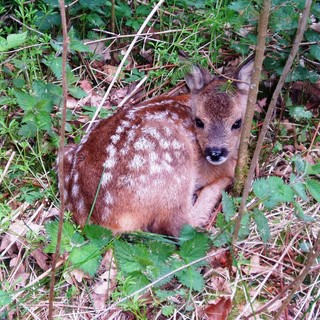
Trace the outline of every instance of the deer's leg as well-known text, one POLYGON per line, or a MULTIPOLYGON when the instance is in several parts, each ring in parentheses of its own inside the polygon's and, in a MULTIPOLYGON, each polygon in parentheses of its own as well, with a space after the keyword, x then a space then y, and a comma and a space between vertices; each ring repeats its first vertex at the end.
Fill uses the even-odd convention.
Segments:
POLYGON ((227 186, 231 183, 231 178, 223 178, 211 184, 206 186, 199 191, 197 199, 192 209, 191 218, 192 216, 192 225, 196 227, 199 226, 204 226, 208 221, 212 212, 212 211, 219 200, 221 196, 223 190, 225 190, 227 186))

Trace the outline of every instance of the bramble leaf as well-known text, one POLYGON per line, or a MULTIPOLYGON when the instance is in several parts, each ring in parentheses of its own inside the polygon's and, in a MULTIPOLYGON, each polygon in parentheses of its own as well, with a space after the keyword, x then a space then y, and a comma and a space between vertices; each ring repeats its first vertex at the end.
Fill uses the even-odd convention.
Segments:
POLYGON ((293 190, 290 186, 286 185, 282 179, 278 177, 270 177, 268 178, 258 179, 254 182, 253 186, 253 190, 256 196, 262 200, 267 209, 271 209, 275 207, 278 203, 283 202, 290 202, 294 201, 294 194, 293 190))
POLYGON ((306 185, 307 189, 314 199, 318 202, 320 202, 320 182, 316 180, 312 179, 308 179, 307 181, 306 179, 306 185))
POLYGON ((257 209, 255 209, 254 212, 254 220, 256 224, 257 228, 257 230, 260 236, 264 243, 268 242, 271 236, 267 218, 265 216, 262 212, 257 209))
POLYGON ((100 264, 101 257, 101 253, 99 247, 91 243, 88 243, 78 247, 74 247, 70 253, 69 258, 72 263, 74 267, 80 269, 91 276, 93 276, 96 272, 100 264))
POLYGON ((177 277, 180 282, 187 287, 191 289, 199 292, 200 291, 204 288, 204 280, 202 275, 193 267, 189 267, 177 273, 177 277))
POLYGON ((236 211, 235 210, 235 205, 233 200, 231 197, 230 198, 226 192, 223 192, 222 195, 222 206, 225 217, 226 222, 230 222, 231 218, 235 215, 236 211))

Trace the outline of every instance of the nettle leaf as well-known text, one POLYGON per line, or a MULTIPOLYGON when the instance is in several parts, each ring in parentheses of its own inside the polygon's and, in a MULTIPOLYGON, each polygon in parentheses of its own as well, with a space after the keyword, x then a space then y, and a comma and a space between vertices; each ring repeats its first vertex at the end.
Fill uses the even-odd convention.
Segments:
POLYGON ((231 242, 231 235, 228 233, 221 233, 221 234, 214 236, 214 237, 212 241, 214 246, 219 248, 220 247, 224 246, 222 245, 230 244, 231 242))
POLYGON ((121 269, 125 273, 131 273, 135 271, 139 271, 149 265, 153 264, 152 260, 149 259, 149 253, 146 247, 140 244, 132 245, 124 241, 118 240, 114 242, 114 251, 117 264, 121 269))
POLYGON ((297 195, 298 195, 302 200, 307 201, 308 197, 306 193, 305 186, 306 185, 300 182, 296 182, 292 184, 292 186, 297 195))
POLYGON ((276 32, 283 31, 291 31, 297 28, 298 22, 298 13, 292 5, 284 6, 277 8, 277 10, 273 12, 272 17, 271 15, 272 25, 273 27, 276 32))
MULTIPOLYGON (((43 60, 43 62, 46 66, 50 68, 50 69, 58 80, 60 80, 62 77, 62 58, 60 57, 55 57, 51 56, 46 59, 43 60)), ((66 69, 67 77, 67 82, 69 86, 77 81, 77 79, 73 73, 69 65, 68 64, 66 69)))
POLYGON ((72 263, 73 266, 79 269, 80 269, 91 276, 93 276, 96 272, 100 264, 101 258, 101 254, 100 249, 96 245, 91 243, 86 244, 79 247, 74 247, 70 253, 69 258, 69 259, 72 263))
POLYGON ((200 292, 204 287, 205 283, 204 282, 203 276, 197 271, 195 267, 191 266, 178 272, 176 276, 181 283, 190 289, 193 290, 200 292))
POLYGON ((243 239, 247 237, 249 235, 250 231, 249 225, 250 221, 250 218, 248 214, 246 214, 248 213, 244 214, 241 220, 241 222, 238 237, 240 238, 238 239, 243 239))
POLYGON ((314 222, 315 220, 314 218, 307 215, 306 216, 302 208, 299 203, 295 202, 294 203, 294 207, 296 216, 302 220, 302 221, 309 222, 314 222))
POLYGON ((74 86, 70 86, 68 89, 70 94, 74 97, 74 98, 79 99, 83 98, 87 96, 87 94, 84 90, 79 87, 74 86))
MULTIPOLYGON (((73 247, 72 239, 76 231, 72 224, 66 221, 63 224, 61 243, 60 249, 60 253, 61 255, 64 251, 69 252, 70 252, 73 247)), ((44 251, 48 253, 54 253, 55 251, 57 241, 58 225, 58 221, 54 221, 47 223, 45 226, 47 236, 50 242, 48 246, 46 247, 44 251)))
POLYGON ((235 213, 236 213, 235 206, 233 199, 234 198, 229 197, 227 193, 223 191, 222 196, 222 205, 223 211, 225 215, 226 222, 230 222, 231 218, 234 217, 235 213))
POLYGON ((292 160, 295 166, 295 170, 299 173, 304 173, 306 166, 306 162, 300 157, 302 156, 296 155, 292 158, 292 160))
POLYGON ((315 175, 320 174, 320 161, 319 163, 312 165, 311 166, 308 162, 306 165, 306 173, 309 175, 315 175))
POLYGON ((126 295, 127 295, 131 294, 144 287, 148 285, 150 282, 147 277, 140 272, 132 272, 127 278, 122 288, 123 293, 126 295))
POLYGON ((37 98, 34 96, 30 95, 30 94, 18 91, 14 91, 14 95, 16 96, 18 104, 24 111, 28 111, 33 109, 37 102, 37 98))
POLYGON ((106 246, 110 243, 113 238, 113 236, 111 230, 102 227, 102 226, 91 224, 93 225, 86 225, 84 226, 83 231, 87 239, 91 240, 91 244, 92 242, 100 248, 102 248, 106 246))
POLYGON ((11 294, 7 292, 0 289, 0 306, 1 308, 4 307, 9 304, 13 301, 12 296, 11 294))
POLYGON ((184 233, 188 232, 189 236, 191 232, 190 230, 183 229, 181 233, 182 237, 181 239, 180 237, 180 252, 179 250, 180 255, 185 262, 188 263, 201 258, 205 256, 209 248, 209 240, 208 236, 195 230, 194 229, 193 236, 187 240, 187 235, 184 233))
POLYGON ((316 180, 312 179, 308 179, 307 181, 306 179, 306 187, 309 192, 312 196, 317 202, 320 202, 320 182, 316 180))
POLYGON ((268 220, 265 216, 260 210, 256 209, 254 211, 254 220, 256 224, 258 233, 263 241, 264 243, 268 242, 271 236, 270 231, 269 225, 268 224, 268 220))
POLYGON ((253 186, 253 190, 256 196, 262 200, 267 209, 271 209, 275 207, 278 203, 283 202, 290 202, 294 201, 294 193, 291 187, 285 184, 281 178, 277 177, 270 177, 268 178, 258 179, 254 182, 253 186))
POLYGON ((27 37, 27 32, 23 32, 25 33, 15 34, 11 34, 7 36, 7 39, 0 37, 0 52, 8 51, 8 50, 19 47, 22 44, 26 41, 27 37))
POLYGON ((311 112, 305 108, 307 107, 301 106, 293 106, 289 108, 289 112, 290 116, 294 118, 295 120, 299 121, 305 119, 311 119, 313 116, 312 112, 311 112))
POLYGON ((18 132, 20 136, 27 138, 32 138, 36 136, 37 132, 37 127, 34 122, 30 122, 22 125, 21 126, 18 132))

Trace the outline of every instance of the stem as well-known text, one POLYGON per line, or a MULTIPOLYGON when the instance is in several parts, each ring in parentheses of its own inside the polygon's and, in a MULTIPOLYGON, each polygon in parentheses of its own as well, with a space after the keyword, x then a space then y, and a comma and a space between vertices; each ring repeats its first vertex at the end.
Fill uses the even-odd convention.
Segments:
MULTIPOLYGON (((269 13, 271 4, 271 0, 265 0, 262 7, 259 19, 258 34, 258 39, 251 83, 249 91, 247 106, 244 125, 241 137, 240 147, 235 179, 236 183, 234 188, 236 193, 240 194, 240 190, 242 189, 246 175, 248 159, 248 148, 253 117, 258 91, 260 78, 264 56, 267 32, 269 13)), ((244 208, 240 211, 236 223, 232 243, 233 248, 237 240, 244 208)), ((245 184, 245 189, 250 189, 251 183, 253 177, 248 177, 245 184)))
POLYGON ((55 275, 58 257, 59 257, 61 241, 63 222, 64 210, 65 206, 64 191, 63 193, 64 187, 64 161, 63 154, 64 142, 66 119, 66 112, 67 96, 68 92, 67 83, 66 71, 68 47, 68 40, 67 27, 65 5, 64 0, 59 0, 61 16, 62 28, 63 40, 62 63, 62 87, 63 91, 62 104, 62 119, 60 133, 59 156, 59 162, 58 171, 59 183, 60 195, 61 203, 60 201, 59 224, 58 229, 56 249, 52 259, 52 266, 50 282, 49 304, 48 319, 51 320, 53 317, 53 303, 54 297, 55 275))

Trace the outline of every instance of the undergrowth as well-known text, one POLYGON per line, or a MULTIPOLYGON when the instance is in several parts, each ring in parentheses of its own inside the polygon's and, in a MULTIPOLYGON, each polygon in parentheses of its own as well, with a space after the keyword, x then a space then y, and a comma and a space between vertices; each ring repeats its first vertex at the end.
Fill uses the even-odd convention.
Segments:
MULTIPOLYGON (((80 319, 81 311, 93 315, 101 305, 108 305, 105 314, 110 318, 120 316, 122 311, 132 319, 157 319, 207 317, 214 300, 222 296, 233 298, 232 320, 236 318, 246 304, 252 312, 278 294, 301 269, 319 228, 320 175, 319 158, 319 93, 320 34, 316 26, 320 11, 320 4, 315 2, 299 56, 283 90, 260 163, 259 178, 254 181, 239 235, 238 255, 232 257, 228 252, 240 199, 223 194, 221 211, 218 207, 215 224, 205 233, 185 226, 178 239, 144 233, 138 233, 114 237, 109 231, 91 224, 82 229, 74 225, 67 212, 62 237, 60 269, 56 286, 57 314, 65 319, 80 319), (103 258, 112 249, 118 274, 111 276, 113 261, 103 258), (267 272, 272 272, 274 279, 259 287, 267 272), (260 295, 251 303, 250 291, 260 290, 260 295), (96 290, 99 281, 106 282, 107 286, 96 290), (103 281, 99 277, 108 271, 109 276, 103 281)), ((48 293, 48 271, 56 243, 57 223, 56 219, 59 202, 55 165, 61 119, 61 58, 62 42, 58 1, 46 0, 35 2, 16 0, 1 2, 0 7, 0 205, 0 317, 4 319, 44 318, 48 293)), ((114 112, 118 103, 132 91, 130 86, 149 76, 142 91, 135 94, 131 101, 139 101, 160 93, 183 90, 181 81, 185 70, 178 51, 183 51, 191 63, 197 63, 220 72, 223 68, 226 73, 253 51, 256 40, 256 27, 262 1, 236 0, 197 1, 171 0, 165 3, 151 20, 133 50, 100 115, 105 118, 114 112)), ((67 142, 79 142, 129 44, 156 2, 116 1, 114 18, 111 2, 103 0, 68 2, 69 28, 67 135, 67 142), (99 45, 92 43, 101 39, 99 45)), ((273 88, 282 71, 298 26, 298 16, 304 5, 302 0, 282 1, 274 0, 270 20, 264 71, 252 136, 257 135, 273 88)), ((319 314, 319 275, 313 271, 292 301, 290 312, 300 319, 312 319, 319 314)), ((264 319, 272 319, 272 310, 263 313, 264 319)))

